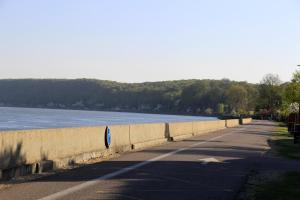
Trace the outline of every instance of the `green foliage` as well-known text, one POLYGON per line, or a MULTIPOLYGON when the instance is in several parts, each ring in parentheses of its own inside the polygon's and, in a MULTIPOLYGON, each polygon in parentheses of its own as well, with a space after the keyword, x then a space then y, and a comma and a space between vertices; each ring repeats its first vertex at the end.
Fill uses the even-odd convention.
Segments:
POLYGON ((89 79, 77 79, 73 80, 55 79, 19 79, 15 80, 11 79, 9 80, 0 80, 0 105, 11 106, 37 107, 60 108, 83 109, 106 110, 118 110, 144 112, 157 112, 180 113, 203 114, 222 114, 227 111, 227 105, 223 104, 225 102, 235 108, 239 111, 240 109, 247 110, 253 110, 255 106, 255 99, 257 95, 257 85, 251 84, 244 82, 237 82, 226 80, 191 80, 169 81, 156 82, 134 83, 123 83, 108 81, 89 79), (239 93, 238 97, 233 93, 237 90, 239 93), (228 93, 229 88, 234 91, 228 93), (238 105, 233 104, 238 103, 238 105))
POLYGON ((227 90, 226 94, 227 98, 226 97, 226 102, 229 106, 232 112, 236 112, 238 114, 242 114, 247 110, 248 102, 248 93, 246 89, 242 86, 240 85, 233 85, 227 90))
POLYGON ((294 82, 291 83, 287 86, 285 91, 286 99, 291 103, 296 102, 300 102, 300 83, 294 82))
POLYGON ((286 87, 285 95, 287 100, 291 103, 296 102, 300 102, 300 72, 298 69, 293 75, 293 79, 291 83, 286 87))
POLYGON ((293 75, 293 77, 292 82, 287 85, 285 89, 285 99, 288 105, 289 103, 290 107, 293 107, 293 105, 297 104, 298 111, 300 117, 300 70, 297 70, 293 75))
POLYGON ((259 87, 259 95, 258 108, 262 109, 266 109, 272 113, 273 113, 278 109, 281 107, 283 99, 283 90, 281 84, 280 85, 281 82, 278 76, 279 75, 267 74, 263 79, 259 87))
POLYGON ((225 111, 225 107, 223 103, 219 103, 217 106, 217 110, 218 114, 223 115, 225 111))
POLYGON ((270 74, 265 76, 260 85, 243 82, 237 82, 226 79, 220 80, 188 80, 134 83, 121 83, 117 82, 91 79, 77 79, 73 80, 57 79, 12 79, 0 80, 0 106, 13 106, 74 109, 111 110, 131 111, 136 112, 179 113, 214 115, 246 115, 255 110, 259 110, 267 116, 271 113, 278 113, 282 115, 287 116, 289 112, 290 103, 297 101, 299 102, 300 97, 299 70, 294 75, 294 79, 292 83, 281 84, 280 79, 275 75, 270 74))
POLYGON ((300 83, 300 70, 296 70, 293 75, 293 81, 296 82, 300 83))

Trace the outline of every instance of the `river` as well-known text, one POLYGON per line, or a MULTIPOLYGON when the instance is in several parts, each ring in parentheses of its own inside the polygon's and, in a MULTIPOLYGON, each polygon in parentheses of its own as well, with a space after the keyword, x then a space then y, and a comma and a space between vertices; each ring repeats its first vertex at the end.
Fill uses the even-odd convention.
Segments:
POLYGON ((0 130, 13 130, 34 129, 51 128, 74 127, 91 126, 106 125, 127 124, 150 123, 175 122, 210 120, 215 120, 218 119, 213 117, 193 116, 172 115, 160 114, 149 114, 139 113, 119 112, 97 111, 75 110, 50 109, 32 108, 1 107, 0 107, 0 130))

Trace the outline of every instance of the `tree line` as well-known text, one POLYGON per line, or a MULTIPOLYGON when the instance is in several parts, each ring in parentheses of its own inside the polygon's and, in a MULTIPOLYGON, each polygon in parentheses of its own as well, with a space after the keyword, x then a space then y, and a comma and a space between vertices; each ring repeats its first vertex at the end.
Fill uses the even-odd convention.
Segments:
POLYGON ((257 115, 261 117, 266 117, 279 120, 285 120, 291 113, 297 114, 300 118, 300 70, 296 70, 293 74, 293 78, 290 82, 282 83, 279 76, 274 74, 267 74, 262 80, 259 86, 259 97, 256 108, 257 115))
POLYGON ((144 112, 167 113, 205 115, 226 116, 232 116, 251 115, 258 114, 262 116, 280 116, 289 112, 293 111, 291 107, 297 107, 296 102, 299 102, 299 71, 296 71, 292 81, 287 83, 282 83, 277 75, 267 74, 260 84, 253 84, 245 82, 241 82, 231 81, 227 79, 217 80, 185 80, 156 82, 134 83, 123 83, 111 81, 91 79, 0 79, 0 106, 36 107, 45 108, 80 109, 121 111, 144 112))

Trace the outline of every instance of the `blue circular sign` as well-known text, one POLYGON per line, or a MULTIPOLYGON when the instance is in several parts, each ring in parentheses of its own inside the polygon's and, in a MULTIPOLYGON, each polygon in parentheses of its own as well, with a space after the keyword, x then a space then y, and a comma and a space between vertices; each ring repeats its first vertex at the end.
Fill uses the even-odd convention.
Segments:
POLYGON ((105 145, 108 149, 111 143, 111 135, 110 128, 108 127, 106 127, 105 134, 105 145))

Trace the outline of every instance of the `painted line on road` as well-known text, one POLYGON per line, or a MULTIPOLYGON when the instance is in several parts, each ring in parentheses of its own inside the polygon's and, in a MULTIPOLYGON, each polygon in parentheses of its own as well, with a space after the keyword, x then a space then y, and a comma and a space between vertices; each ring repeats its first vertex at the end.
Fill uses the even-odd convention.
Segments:
POLYGON ((241 131, 245 129, 243 127, 242 129, 236 130, 230 133, 224 134, 201 142, 195 143, 186 147, 181 148, 177 150, 161 155, 145 161, 139 163, 122 169, 115 172, 110 173, 91 180, 80 184, 75 186, 58 192, 42 198, 38 200, 55 200, 63 197, 83 189, 97 184, 101 181, 113 178, 117 176, 134 170, 154 162, 158 161, 175 154, 192 148, 199 145, 204 144, 208 142, 221 138, 241 131))

